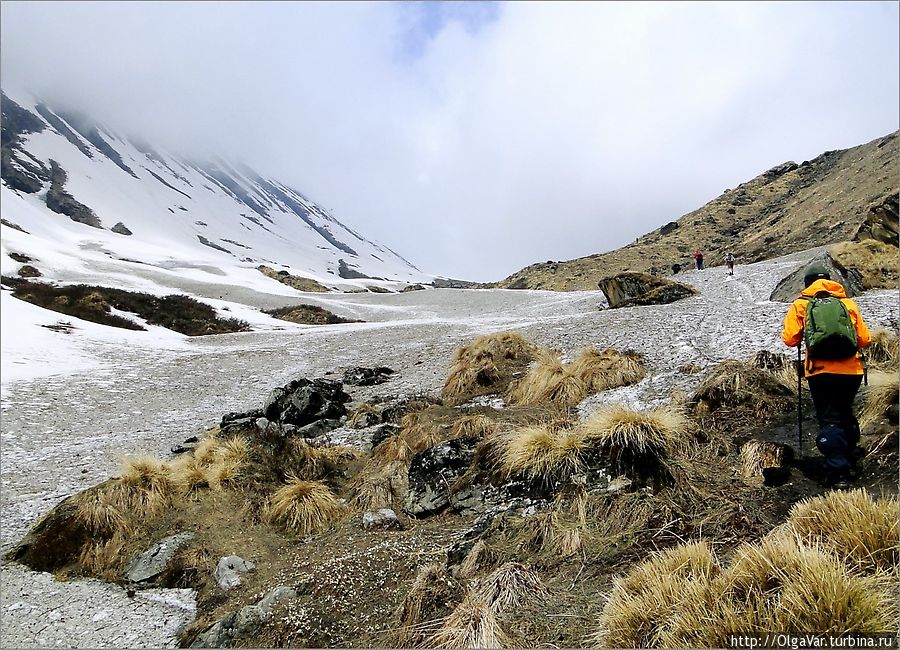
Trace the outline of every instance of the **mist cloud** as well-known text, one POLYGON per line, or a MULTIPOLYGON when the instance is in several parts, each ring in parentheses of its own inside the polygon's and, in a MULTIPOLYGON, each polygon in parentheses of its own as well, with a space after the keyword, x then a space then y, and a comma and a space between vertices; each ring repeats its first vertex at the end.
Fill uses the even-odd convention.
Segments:
POLYGON ((2 82, 78 107, 114 127, 194 156, 220 152, 243 159, 263 173, 282 179, 332 210, 340 220, 398 251, 425 271, 474 280, 496 280, 536 261, 571 258, 615 248, 783 161, 810 159, 826 150, 855 146, 898 128, 898 7, 896 3, 509 3, 112 3, 3 2, 2 7, 2 82))

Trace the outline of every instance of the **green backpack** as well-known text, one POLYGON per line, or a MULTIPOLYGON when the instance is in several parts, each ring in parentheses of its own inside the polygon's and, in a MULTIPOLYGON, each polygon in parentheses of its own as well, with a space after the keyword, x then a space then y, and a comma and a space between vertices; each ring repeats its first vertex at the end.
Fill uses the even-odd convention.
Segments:
POLYGON ((842 359, 854 356, 858 350, 857 336, 847 308, 840 299, 830 295, 822 297, 807 297, 807 302, 804 337, 809 357, 823 360, 842 359))

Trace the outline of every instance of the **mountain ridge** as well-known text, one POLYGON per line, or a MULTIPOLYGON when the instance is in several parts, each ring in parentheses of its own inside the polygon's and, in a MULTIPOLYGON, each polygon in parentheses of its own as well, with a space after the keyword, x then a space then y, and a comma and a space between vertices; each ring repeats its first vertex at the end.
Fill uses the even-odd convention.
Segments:
POLYGON ((898 130, 867 143, 843 150, 827 151, 810 161, 782 163, 731 189, 676 220, 666 223, 620 248, 565 261, 547 261, 530 265, 497 282, 479 285, 486 288, 535 289, 570 291, 575 290, 596 290, 598 279, 623 272, 642 272, 670 276, 676 263, 683 268, 692 263, 691 252, 697 248, 704 252, 707 267, 722 264, 725 252, 731 251, 738 257, 738 264, 758 261, 853 238, 862 230, 873 213, 892 211, 896 222, 898 130))
MULTIPOLYGON (((97 239, 115 257, 156 264, 173 257, 225 267, 241 267, 241 274, 264 264, 277 266, 295 276, 306 277, 336 289, 361 288, 365 280, 401 283, 429 282, 433 278, 387 247, 364 237, 304 194, 279 180, 261 175, 246 164, 213 155, 201 161, 166 152, 137 137, 123 136, 71 109, 57 107, 23 93, 14 98, 3 92, 2 164, 4 217, 35 236, 58 243, 57 231, 63 228, 80 247, 97 239), (57 214, 68 216, 77 227, 57 219, 57 214)), ((67 253, 78 261, 78 248, 67 253)))

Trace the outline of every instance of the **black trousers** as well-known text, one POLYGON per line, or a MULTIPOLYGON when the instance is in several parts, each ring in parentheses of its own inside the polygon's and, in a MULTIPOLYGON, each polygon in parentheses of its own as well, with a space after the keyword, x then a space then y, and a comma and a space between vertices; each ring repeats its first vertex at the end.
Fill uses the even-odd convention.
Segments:
POLYGON ((860 430, 858 422, 853 413, 853 402, 862 382, 862 375, 849 375, 822 373, 807 378, 820 429, 816 440, 818 448, 825 457, 826 470, 831 478, 845 477, 854 463, 854 450, 860 439, 860 430))

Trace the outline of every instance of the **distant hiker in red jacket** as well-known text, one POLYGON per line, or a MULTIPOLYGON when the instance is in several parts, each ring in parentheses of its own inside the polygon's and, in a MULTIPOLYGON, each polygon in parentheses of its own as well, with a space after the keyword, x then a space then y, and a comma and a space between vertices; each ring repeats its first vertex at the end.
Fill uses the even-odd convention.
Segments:
POLYGON ((703 253, 697 248, 692 255, 695 261, 697 270, 703 270, 704 267, 703 262, 703 253))

